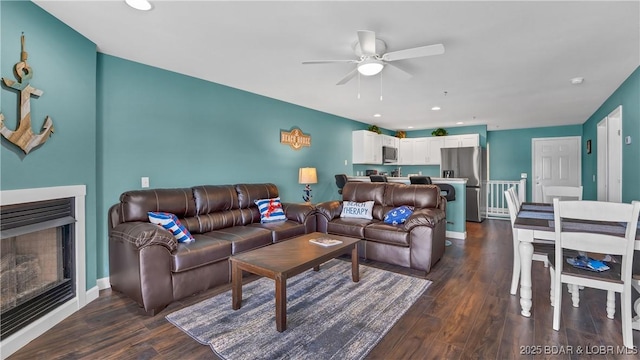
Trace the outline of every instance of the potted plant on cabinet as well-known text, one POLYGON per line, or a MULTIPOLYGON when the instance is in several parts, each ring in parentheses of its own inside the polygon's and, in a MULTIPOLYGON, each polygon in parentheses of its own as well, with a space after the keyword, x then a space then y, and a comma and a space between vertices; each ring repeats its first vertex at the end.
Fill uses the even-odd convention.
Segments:
POLYGON ((439 128, 433 131, 432 131, 431 135, 434 136, 447 136, 448 134, 448 132, 443 128, 439 128))
POLYGON ((370 125, 368 128, 368 131, 374 132, 378 134, 381 134, 382 132, 378 126, 374 125, 370 125))

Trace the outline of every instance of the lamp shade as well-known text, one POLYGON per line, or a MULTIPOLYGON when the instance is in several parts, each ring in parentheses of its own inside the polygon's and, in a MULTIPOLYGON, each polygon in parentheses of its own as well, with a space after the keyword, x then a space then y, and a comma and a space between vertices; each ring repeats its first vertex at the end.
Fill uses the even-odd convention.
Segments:
POLYGON ((304 168, 300 168, 299 171, 299 183, 302 184, 316 184, 317 182, 317 177, 316 168, 308 167, 304 168))

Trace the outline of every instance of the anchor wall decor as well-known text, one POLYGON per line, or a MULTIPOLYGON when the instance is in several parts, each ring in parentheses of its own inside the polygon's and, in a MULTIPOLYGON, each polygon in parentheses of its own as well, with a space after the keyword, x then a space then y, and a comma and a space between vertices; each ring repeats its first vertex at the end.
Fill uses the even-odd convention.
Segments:
POLYGON ((54 130, 52 119, 47 115, 40 134, 34 134, 31 126, 30 99, 32 95, 40 97, 44 92, 31 86, 29 80, 33 77, 33 72, 27 61, 27 53, 25 50, 25 44, 24 33, 21 36, 21 61, 15 64, 14 71, 17 81, 10 80, 6 78, 2 78, 4 85, 9 88, 16 90, 20 92, 20 108, 19 106, 20 117, 18 127, 15 131, 8 129, 4 123, 4 115, 0 112, 0 133, 8 140, 22 149, 27 154, 35 147, 46 142, 51 134, 54 130))

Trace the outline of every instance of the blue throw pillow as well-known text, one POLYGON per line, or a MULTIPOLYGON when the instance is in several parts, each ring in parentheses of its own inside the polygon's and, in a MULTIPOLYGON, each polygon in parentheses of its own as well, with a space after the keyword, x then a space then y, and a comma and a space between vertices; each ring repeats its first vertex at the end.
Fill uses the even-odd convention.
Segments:
POLYGON ((280 198, 276 197, 277 198, 254 200, 260 212, 261 216, 261 223, 266 223, 286 221, 287 219, 282 206, 280 198))
POLYGON ((170 231, 179 243, 189 243, 195 241, 195 240, 188 230, 179 222, 178 218, 174 214, 165 212, 148 212, 149 222, 162 226, 165 229, 170 231))
POLYGON ((401 206, 391 210, 385 215, 384 220, 385 223, 394 225, 403 224, 412 213, 413 212, 413 208, 409 206, 401 206))

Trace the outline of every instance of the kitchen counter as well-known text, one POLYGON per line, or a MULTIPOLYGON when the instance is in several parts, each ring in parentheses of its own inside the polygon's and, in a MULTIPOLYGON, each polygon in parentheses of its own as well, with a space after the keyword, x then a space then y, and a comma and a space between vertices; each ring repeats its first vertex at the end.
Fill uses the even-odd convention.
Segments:
MULTIPOLYGON (((467 178, 445 178, 431 177, 432 182, 435 184, 441 183, 454 184, 466 184, 468 180, 467 178)), ((397 182, 399 183, 410 184, 409 177, 395 177, 387 176, 387 180, 390 182, 397 182)), ((370 182, 370 178, 367 176, 348 176, 348 181, 357 181, 370 182)))

